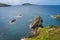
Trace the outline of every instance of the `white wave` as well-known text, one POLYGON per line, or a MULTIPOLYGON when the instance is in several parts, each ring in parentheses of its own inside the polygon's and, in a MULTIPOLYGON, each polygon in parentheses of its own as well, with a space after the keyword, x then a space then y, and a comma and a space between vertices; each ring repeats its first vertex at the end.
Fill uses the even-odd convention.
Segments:
POLYGON ((31 29, 32 25, 32 24, 30 24, 29 26, 31 29))
POLYGON ((21 38, 21 40, 27 40, 25 38, 21 38))
POLYGON ((8 22, 11 24, 16 24, 16 22, 11 23, 11 21, 8 22))
POLYGON ((23 17, 23 15, 19 16, 18 14, 18 16, 14 16, 15 18, 19 18, 23 17))
POLYGON ((50 16, 50 17, 55 18, 57 18, 55 16, 51 15, 50 16))

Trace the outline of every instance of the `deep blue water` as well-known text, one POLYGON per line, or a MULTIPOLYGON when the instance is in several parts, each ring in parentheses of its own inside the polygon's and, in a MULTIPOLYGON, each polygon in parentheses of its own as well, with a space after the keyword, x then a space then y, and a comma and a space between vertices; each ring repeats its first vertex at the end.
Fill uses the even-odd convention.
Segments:
POLYGON ((43 25, 46 26, 51 25, 60 26, 60 21, 54 18, 53 16, 54 16, 60 13, 60 6, 59 5, 53 6, 54 5, 47 6, 49 5, 44 6, 40 5, 41 6, 35 5, 31 6, 22 6, 8 7, 0 7, 0 40, 21 40, 19 39, 25 36, 27 36, 28 32, 29 34, 30 32, 29 24, 33 22, 35 18, 35 17, 39 16, 43 16, 42 17, 44 21, 43 25), (13 24, 9 23, 12 19, 16 19, 16 22, 13 24), (20 17, 16 17, 20 15, 20 14, 24 16, 20 17))

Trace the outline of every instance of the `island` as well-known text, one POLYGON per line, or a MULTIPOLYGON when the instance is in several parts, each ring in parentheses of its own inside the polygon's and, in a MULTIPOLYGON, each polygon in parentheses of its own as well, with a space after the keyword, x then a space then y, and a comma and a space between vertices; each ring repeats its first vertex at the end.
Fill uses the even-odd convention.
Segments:
POLYGON ((57 26, 51 25, 43 27, 43 20, 41 16, 38 16, 34 21, 32 24, 31 29, 33 29, 32 33, 31 31, 32 34, 26 37, 19 39, 22 40, 60 40, 60 26, 57 26))
POLYGON ((29 3, 25 3, 21 5, 25 6, 34 5, 29 3))
POLYGON ((7 4, 1 3, 0 2, 0 7, 4 7, 8 6, 6 7, 10 6, 12 6, 7 4))

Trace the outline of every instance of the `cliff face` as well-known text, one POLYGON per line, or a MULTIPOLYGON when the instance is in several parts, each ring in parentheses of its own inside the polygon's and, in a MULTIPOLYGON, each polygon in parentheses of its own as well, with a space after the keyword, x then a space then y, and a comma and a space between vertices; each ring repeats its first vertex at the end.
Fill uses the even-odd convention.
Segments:
POLYGON ((31 28, 34 29, 38 27, 44 28, 43 27, 43 20, 41 16, 40 16, 36 17, 36 18, 33 23, 32 22, 31 28))
POLYGON ((32 35, 31 35, 27 37, 22 39, 23 40, 60 40, 60 26, 58 27, 52 25, 44 27, 45 28, 41 27, 44 25, 42 25, 43 23, 42 17, 40 16, 38 16, 34 21, 32 24, 31 28, 35 30, 32 31, 32 35))

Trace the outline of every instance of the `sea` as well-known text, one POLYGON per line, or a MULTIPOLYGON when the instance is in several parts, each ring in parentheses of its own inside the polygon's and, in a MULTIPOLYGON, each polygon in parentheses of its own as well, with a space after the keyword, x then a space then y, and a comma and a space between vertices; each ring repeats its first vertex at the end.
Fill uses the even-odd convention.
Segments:
POLYGON ((56 26, 60 26, 60 20, 59 20, 53 17, 55 16, 59 14, 60 14, 60 5, 29 5, 27 6, 23 5, 19 5, 21 6, 16 6, 4 7, 0 7, 0 40, 20 40, 20 39, 25 37, 29 35, 30 34, 32 29, 29 27, 31 23, 33 23, 35 19, 37 16, 41 16, 43 20, 43 24, 44 28, 46 26, 52 25, 56 26), (13 20, 16 19, 16 21, 12 23, 10 22, 13 20))

